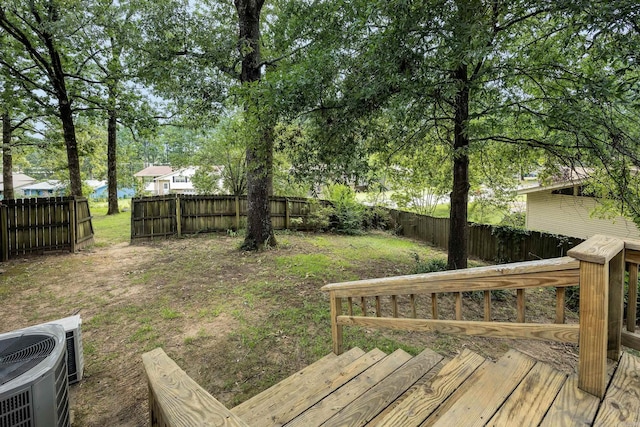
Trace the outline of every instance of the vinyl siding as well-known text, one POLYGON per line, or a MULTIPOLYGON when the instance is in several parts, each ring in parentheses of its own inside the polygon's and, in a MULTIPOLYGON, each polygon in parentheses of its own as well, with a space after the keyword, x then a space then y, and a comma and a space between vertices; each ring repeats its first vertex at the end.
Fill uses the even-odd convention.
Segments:
POLYGON ((526 229, 586 239, 595 234, 601 234, 640 239, 640 232, 633 222, 620 216, 614 219, 607 219, 592 217, 591 214, 596 206, 596 200, 588 197, 581 197, 552 194, 550 190, 527 194, 526 229))

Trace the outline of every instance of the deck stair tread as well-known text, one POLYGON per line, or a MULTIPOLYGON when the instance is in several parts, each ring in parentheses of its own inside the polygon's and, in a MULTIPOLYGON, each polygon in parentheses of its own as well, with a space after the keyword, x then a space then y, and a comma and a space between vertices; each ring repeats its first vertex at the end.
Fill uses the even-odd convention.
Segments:
POLYGON ((418 426, 437 408, 477 369, 485 362, 484 358, 465 348, 461 353, 444 366, 429 382, 423 384, 406 397, 402 402, 378 420, 374 420, 370 425, 390 427, 397 426, 409 427, 418 426))
POLYGON ((295 384, 302 384, 307 381, 310 381, 312 377, 320 378, 319 375, 328 370, 338 369, 349 364, 364 354, 364 351, 357 347, 352 349, 339 356, 331 353, 276 384, 231 409, 232 412, 240 416, 251 411, 262 404, 268 403, 271 397, 288 388, 295 384))
POLYGON ((297 410, 303 410, 315 403, 312 399, 319 400, 382 358, 386 354, 377 349, 365 354, 361 349, 355 348, 335 358, 322 359, 294 374, 268 389, 232 409, 231 412, 252 426, 265 425, 281 425, 295 416, 297 410))
POLYGON ((516 388, 520 382, 535 365, 535 361, 529 357, 515 350, 510 350, 495 363, 484 364, 471 375, 422 425, 427 426, 485 426, 491 418, 516 388), (511 375, 504 375, 507 371, 511 375))
POLYGON ((563 386, 550 407, 539 427, 587 426, 590 425, 594 419, 600 403, 600 401, 597 397, 583 391, 578 388, 578 377, 576 373, 568 377, 563 386))
POLYGON ((509 425, 520 426, 538 425, 544 417, 549 407, 553 402, 568 376, 545 363, 537 362, 488 423, 489 426, 505 426, 509 425))
POLYGON ((286 425, 289 427, 304 427, 314 425, 320 425, 342 409, 354 400, 411 359, 410 355, 402 350, 397 350, 382 360, 368 368, 338 390, 325 397, 286 425))
POLYGON ((610 426, 615 425, 636 426, 640 425, 640 358, 633 356, 628 353, 623 353, 620 359, 619 365, 614 374, 604 399, 601 404, 593 425, 596 426, 610 426))
POLYGON ((356 399, 321 425, 326 426, 348 426, 353 427, 365 425, 399 397, 422 377, 439 364, 443 357, 428 349, 427 349, 418 355, 412 358, 395 371, 356 399))

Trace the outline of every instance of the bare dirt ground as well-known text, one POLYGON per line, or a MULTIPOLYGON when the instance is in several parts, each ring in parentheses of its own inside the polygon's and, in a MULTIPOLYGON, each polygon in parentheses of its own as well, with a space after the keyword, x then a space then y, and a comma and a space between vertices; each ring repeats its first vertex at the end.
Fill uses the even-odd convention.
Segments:
MULTIPOLYGON (((410 249, 406 250, 406 259, 370 259, 365 256, 368 243, 341 243, 339 260, 329 257, 323 243, 301 236, 285 236, 279 249, 258 254, 248 254, 237 251, 239 239, 227 236, 202 236, 193 238, 138 245, 123 244, 86 250, 77 254, 64 254, 13 260, 1 266, 0 283, 0 333, 77 313, 82 315, 85 365, 84 380, 71 387, 71 405, 74 426, 143 426, 148 424, 147 387, 140 355, 160 345, 190 375, 224 404, 231 407, 330 352, 329 304, 318 288, 330 281, 406 274, 411 265, 410 249)), ((568 372, 573 372, 577 364, 577 350, 574 346, 541 342, 459 337, 437 334, 360 331, 375 338, 372 345, 399 342, 416 349, 428 347, 450 357, 466 347, 495 360, 509 348, 515 348, 568 372)), ((554 310, 550 293, 532 299, 530 315, 532 319, 554 310)), ((495 315, 513 316, 514 299, 508 296, 504 302, 495 302, 495 315)), ((465 317, 481 310, 481 303, 465 302, 465 317)), ((369 341, 367 337, 354 345, 369 341)))

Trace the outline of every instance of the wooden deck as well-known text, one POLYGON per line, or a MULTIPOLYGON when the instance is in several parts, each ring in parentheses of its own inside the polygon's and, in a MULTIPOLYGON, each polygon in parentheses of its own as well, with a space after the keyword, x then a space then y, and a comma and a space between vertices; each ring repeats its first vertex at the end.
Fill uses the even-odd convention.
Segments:
POLYGON ((640 425, 640 359, 624 351, 618 363, 611 366, 612 377, 603 400, 578 389, 576 375, 568 376, 552 367, 513 350, 494 363, 466 349, 450 361, 428 349, 413 357, 400 349, 388 355, 376 349, 366 353, 357 347, 339 356, 331 354, 234 408, 229 411, 196 384, 185 383, 185 374, 159 349, 146 354, 144 360, 151 382, 162 387, 162 392, 151 392, 155 408, 151 412, 151 425, 197 425, 278 426, 528 426, 587 426, 640 425), (185 404, 192 405, 188 413, 198 418, 185 419, 176 424, 174 416, 184 416, 185 404), (155 401, 169 389, 180 392, 170 394, 169 402, 155 401))

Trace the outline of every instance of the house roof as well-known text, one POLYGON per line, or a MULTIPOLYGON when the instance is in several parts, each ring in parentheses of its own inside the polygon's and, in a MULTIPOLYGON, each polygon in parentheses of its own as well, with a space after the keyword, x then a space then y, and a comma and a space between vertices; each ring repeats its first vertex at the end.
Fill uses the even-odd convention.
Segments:
POLYGON ((545 183, 537 182, 532 185, 520 187, 517 191, 517 194, 522 195, 543 191, 553 190, 571 187, 582 184, 588 180, 589 176, 589 170, 585 168, 577 168, 575 169, 568 169, 564 171, 560 175, 553 177, 550 183, 545 183))
POLYGON ((138 172, 134 174, 134 177, 156 177, 168 174, 172 172, 173 170, 171 166, 149 166, 138 172))
POLYGON ((53 190, 61 188, 62 184, 58 181, 54 180, 49 180, 51 181, 46 181, 35 183, 30 184, 23 187, 22 188, 26 190, 53 190))
MULTIPOLYGON (((25 174, 19 173, 13 173, 13 181, 14 189, 17 189, 32 183, 36 181, 36 179, 29 176, 25 174)), ((2 174, 0 174, 0 190, 4 190, 4 185, 3 178, 2 174)))
POLYGON ((156 176, 155 180, 165 180, 175 176, 183 176, 190 177, 194 175, 197 169, 198 168, 190 166, 188 167, 182 168, 160 176, 156 176))

